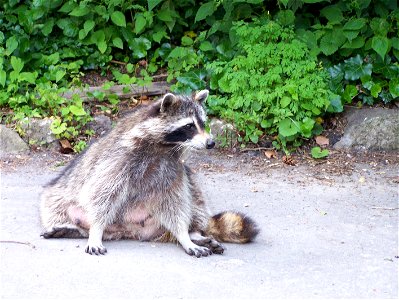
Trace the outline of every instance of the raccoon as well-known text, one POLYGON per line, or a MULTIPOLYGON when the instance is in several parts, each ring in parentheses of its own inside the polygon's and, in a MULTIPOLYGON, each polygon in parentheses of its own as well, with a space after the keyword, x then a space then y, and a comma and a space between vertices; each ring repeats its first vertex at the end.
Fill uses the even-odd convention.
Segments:
POLYGON ((212 149, 215 144, 211 137, 205 130, 206 115, 203 105, 209 93, 206 89, 191 97, 169 93, 149 106, 141 107, 119 121, 117 126, 72 161, 58 177, 45 186, 41 195, 41 220, 45 231, 40 235, 45 238, 88 238, 85 253, 100 255, 108 252, 101 242, 105 240, 132 239, 144 241, 178 242, 188 254, 198 257, 224 253, 222 242, 246 243, 253 240, 260 230, 253 220, 239 212, 223 212, 212 217, 190 169, 183 161, 190 149, 212 149))

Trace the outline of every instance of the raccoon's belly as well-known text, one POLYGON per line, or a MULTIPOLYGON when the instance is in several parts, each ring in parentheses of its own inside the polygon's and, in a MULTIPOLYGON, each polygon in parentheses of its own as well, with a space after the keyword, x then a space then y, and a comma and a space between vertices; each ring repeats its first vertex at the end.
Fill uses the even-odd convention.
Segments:
MULTIPOLYGON (((122 215, 117 216, 117 221, 114 223, 107 226, 103 234, 103 240, 133 239, 135 240, 148 241, 155 239, 161 236, 166 232, 149 213, 143 205, 139 205, 137 206, 128 208, 122 215)), ((68 214, 73 223, 77 226, 86 230, 90 230, 90 225, 85 211, 81 208, 77 206, 70 206, 68 209, 68 214)))

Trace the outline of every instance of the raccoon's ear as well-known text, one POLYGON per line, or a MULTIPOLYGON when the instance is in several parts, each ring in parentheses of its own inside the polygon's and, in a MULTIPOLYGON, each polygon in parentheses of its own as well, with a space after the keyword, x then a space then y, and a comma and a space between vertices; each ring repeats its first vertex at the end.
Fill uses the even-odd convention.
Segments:
POLYGON ((163 98, 161 102, 160 111, 161 112, 166 112, 173 104, 177 102, 177 100, 176 96, 171 93, 167 93, 163 98))
POLYGON ((209 91, 205 89, 206 90, 202 90, 197 93, 196 94, 194 98, 194 100, 199 102, 200 104, 204 104, 202 103, 208 98, 209 92, 209 91))

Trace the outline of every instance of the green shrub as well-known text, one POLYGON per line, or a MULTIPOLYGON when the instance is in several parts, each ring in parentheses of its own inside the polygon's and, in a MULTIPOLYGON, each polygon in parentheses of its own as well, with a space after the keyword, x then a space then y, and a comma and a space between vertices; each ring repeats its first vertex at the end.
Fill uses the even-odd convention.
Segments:
POLYGON ((326 72, 309 53, 307 46, 296 38, 292 28, 284 28, 276 22, 266 19, 262 19, 251 23, 241 21, 234 24, 233 31, 237 38, 237 53, 231 61, 218 61, 207 66, 213 74, 211 87, 220 89, 224 93, 221 97, 211 98, 208 103, 212 112, 217 113, 234 122, 238 129, 243 132, 243 141, 257 143, 261 136, 266 134, 278 134, 278 139, 285 150, 287 142, 298 142, 300 138, 309 138, 316 132, 320 132, 320 125, 316 122, 316 118, 321 115, 330 107, 330 100, 333 96, 326 83, 328 76, 326 72))

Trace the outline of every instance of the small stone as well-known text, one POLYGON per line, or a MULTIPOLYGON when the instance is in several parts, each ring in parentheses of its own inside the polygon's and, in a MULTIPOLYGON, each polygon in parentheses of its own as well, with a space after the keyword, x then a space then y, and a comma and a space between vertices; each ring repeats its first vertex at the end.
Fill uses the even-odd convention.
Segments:
POLYGON ((93 118, 93 121, 89 122, 88 124, 88 128, 94 131, 96 135, 100 136, 103 135, 112 129, 112 124, 111 120, 108 116, 102 115, 98 115, 93 118))

